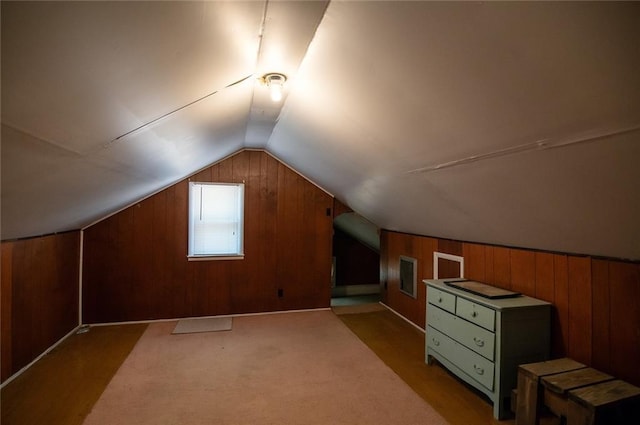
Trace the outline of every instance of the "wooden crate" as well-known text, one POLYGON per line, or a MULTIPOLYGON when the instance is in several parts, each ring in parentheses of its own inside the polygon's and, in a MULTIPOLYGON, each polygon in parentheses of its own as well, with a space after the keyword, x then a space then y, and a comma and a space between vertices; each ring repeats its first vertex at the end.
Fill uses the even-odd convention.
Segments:
POLYGON ((570 391, 568 395, 567 418, 567 425, 596 425, 600 424, 615 425, 640 424, 640 388, 620 380, 610 381, 570 391))
POLYGON ((543 406, 543 388, 539 380, 546 376, 581 369, 586 367, 585 365, 568 358, 562 358, 548 361, 520 365, 518 369, 517 397, 516 408, 516 425, 537 425, 539 421, 540 412, 543 406))

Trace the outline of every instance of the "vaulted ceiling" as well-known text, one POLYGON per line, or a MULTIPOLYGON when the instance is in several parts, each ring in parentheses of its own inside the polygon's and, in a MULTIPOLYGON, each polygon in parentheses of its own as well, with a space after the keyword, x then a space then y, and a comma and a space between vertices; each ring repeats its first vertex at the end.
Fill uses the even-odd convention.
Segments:
POLYGON ((249 2, 2 2, 2 240, 81 228, 242 148, 266 149, 381 228, 453 239, 640 260, 640 3, 613 2, 249 2), (273 71, 288 75, 283 102, 273 103, 259 77, 273 71))

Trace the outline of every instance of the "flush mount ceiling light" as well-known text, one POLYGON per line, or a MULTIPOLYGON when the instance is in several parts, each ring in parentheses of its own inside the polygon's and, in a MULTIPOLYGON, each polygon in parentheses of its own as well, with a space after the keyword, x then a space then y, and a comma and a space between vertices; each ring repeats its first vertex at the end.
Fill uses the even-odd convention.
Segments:
POLYGON ((263 83, 266 84, 270 91, 271 98, 274 102, 278 102, 282 100, 284 84, 287 78, 284 74, 278 73, 266 73, 262 78, 263 83))

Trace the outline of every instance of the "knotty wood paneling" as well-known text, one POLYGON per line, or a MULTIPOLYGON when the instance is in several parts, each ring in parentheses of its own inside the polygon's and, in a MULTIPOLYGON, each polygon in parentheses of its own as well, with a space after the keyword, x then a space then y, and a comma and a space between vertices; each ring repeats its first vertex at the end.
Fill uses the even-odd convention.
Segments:
MULTIPOLYGON (((589 257, 503 247, 463 242, 462 247, 466 277, 494 285, 519 291, 552 303, 551 356, 555 358, 568 356, 640 386, 640 371, 637 367, 637 360, 640 356, 640 264, 610 259, 596 259, 589 257)), ((432 261, 433 250, 441 251, 443 247, 455 247, 450 241, 415 235, 409 235, 383 230, 381 236, 381 275, 389 281, 387 299, 388 305, 419 326, 424 326, 425 303, 421 300, 409 300, 398 295, 397 280, 397 256, 402 255, 411 255, 412 247, 422 244, 420 261, 426 264, 425 260, 432 261)))
MULTIPOLYGON (((424 326, 424 310, 419 311, 420 305, 424 306, 424 289, 422 283, 424 272, 425 255, 423 252, 423 247, 419 240, 413 236, 400 233, 389 233, 384 240, 380 241, 387 244, 387 261, 388 265, 387 278, 387 297, 386 302, 401 314, 413 322, 424 326), (417 294, 416 299, 400 290, 400 256, 405 256, 417 259, 417 294)), ((432 261, 430 257, 428 261, 432 261)))
POLYGON ((552 321, 552 355, 557 358, 566 356, 568 351, 569 339, 569 324, 570 320, 569 311, 569 288, 568 261, 566 255, 554 254, 554 301, 552 321))
POLYGON ((575 360, 591 365, 592 335, 592 305, 591 262, 590 258, 586 257, 582 257, 568 256, 568 271, 569 285, 568 289, 569 317, 569 334, 568 355, 575 360))
POLYGON ((1 370, 0 381, 4 382, 12 373, 12 274, 12 267, 13 243, 3 243, 1 245, 1 260, 0 269, 1 273, 0 302, 1 338, 0 342, 1 346, 1 370))
POLYGON ((495 276, 495 272, 494 261, 495 261, 494 248, 493 246, 485 246, 484 254, 485 260, 485 278, 482 282, 496 282, 495 276))
POLYGON ((86 229, 83 274, 84 315, 86 323, 109 322, 328 307, 330 302, 330 287, 332 220, 331 211, 333 207, 333 198, 271 156, 261 151, 243 151, 193 175, 190 181, 245 182, 245 258, 241 260, 187 261, 188 203, 188 179, 184 180, 86 229), (281 288, 283 297, 277 296, 281 288))
POLYGON ((383 231, 381 239, 381 267, 386 267, 381 273, 384 279, 384 285, 387 289, 384 293, 383 301, 397 309, 399 304, 396 300, 399 289, 399 253, 401 250, 398 244, 400 235, 395 232, 389 232, 383 231))
POLYGON ((433 253, 438 250, 438 239, 432 238, 421 238, 423 266, 422 267, 422 276, 419 275, 418 290, 418 296, 416 306, 419 311, 414 314, 419 319, 413 322, 424 329, 426 325, 427 298, 426 293, 426 286, 422 281, 425 279, 433 278, 434 274, 433 261, 433 253))
MULTIPOLYGON (((296 282, 303 278, 300 267, 303 263, 303 248, 309 241, 304 240, 304 235, 297 230, 301 228, 304 217, 303 199, 304 195, 303 189, 300 184, 302 178, 294 173, 279 172, 285 167, 279 168, 278 179, 278 204, 277 227, 280 231, 276 243, 276 249, 282 261, 278 261, 277 273, 276 277, 277 289, 283 291, 283 297, 290 299, 296 304, 300 303, 303 294, 297 287, 289 285, 288 282, 296 282)), ((281 305, 280 298, 277 305, 281 305)), ((330 276, 327 281, 330 282, 330 276)))
POLYGON ((438 239, 438 251, 444 253, 460 256, 462 256, 463 252, 463 245, 461 242, 452 240, 442 239, 438 239))
POLYGON ((592 260, 592 324, 593 328, 592 339, 592 357, 593 365, 597 368, 606 369, 610 369, 610 306, 611 301, 610 296, 609 283, 609 262, 604 260, 596 260, 592 260))
POLYGON ((464 274, 467 279, 474 280, 482 282, 486 281, 486 263, 485 246, 477 244, 465 243, 463 245, 463 253, 462 255, 465 260, 465 272, 464 274))
MULTIPOLYGON (((419 277, 420 282, 424 279, 428 279, 433 278, 433 253, 438 250, 438 240, 434 238, 423 237, 425 238, 419 238, 422 246, 422 253, 423 265, 422 267, 423 275, 419 277)), ((426 293, 426 287, 425 290, 426 293)))
POLYGON ((76 327, 78 323, 79 300, 78 296, 79 284, 78 280, 80 240, 78 231, 60 234, 15 241, 2 242, 2 379, 4 380, 24 367, 76 327))
MULTIPOLYGON (((640 356, 640 265, 628 263, 610 261, 609 266, 610 314, 610 332, 609 336, 612 374, 640 386, 640 370, 638 363, 640 356), (635 365, 631 369, 627 365, 635 365)), ((597 350, 601 347, 593 347, 597 350)), ((598 301, 594 299, 594 303, 598 301)))
POLYGON ((390 267, 389 262, 389 257, 390 253, 389 244, 390 232, 386 231, 381 231, 380 234, 380 300, 385 304, 389 305, 388 297, 389 275, 389 271, 390 267))
POLYGON ((511 288, 512 290, 528 296, 535 296, 536 270, 535 253, 532 251, 519 250, 515 249, 510 249, 509 251, 511 278, 511 288))
POLYGON ((510 249, 502 247, 493 247, 493 278, 492 283, 496 286, 506 289, 511 289, 511 272, 510 249))
POLYGON ((534 297, 540 299, 553 303, 554 299, 554 259, 553 254, 541 252, 535 252, 535 292, 534 297))

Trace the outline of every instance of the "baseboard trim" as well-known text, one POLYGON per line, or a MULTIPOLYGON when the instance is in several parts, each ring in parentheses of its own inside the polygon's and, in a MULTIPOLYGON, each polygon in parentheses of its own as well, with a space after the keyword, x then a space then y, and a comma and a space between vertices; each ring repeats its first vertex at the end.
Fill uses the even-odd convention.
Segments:
POLYGON ((399 317, 404 320, 411 325, 421 332, 426 334, 426 330, 417 325, 413 322, 386 304, 382 302, 379 303, 381 304, 399 317))
POLYGON ((264 312, 248 313, 220 315, 206 316, 196 316, 160 319, 154 319, 135 321, 109 322, 97 323, 92 323, 87 325, 96 327, 103 326, 111 326, 133 324, 146 324, 166 322, 193 319, 221 318, 224 317, 240 317, 266 315, 283 314, 304 312, 323 311, 331 311, 330 307, 325 308, 304 309, 290 310, 285 310, 264 312))
POLYGON ((4 388, 7 385, 17 378, 42 358, 47 355, 54 349, 70 336, 74 334, 82 327, 78 325, 67 334, 61 338, 51 346, 44 351, 38 356, 28 364, 23 367, 18 371, 12 375, 0 385, 0 389, 4 388))

